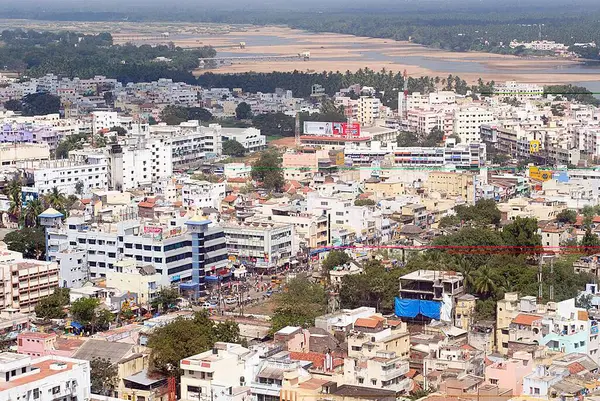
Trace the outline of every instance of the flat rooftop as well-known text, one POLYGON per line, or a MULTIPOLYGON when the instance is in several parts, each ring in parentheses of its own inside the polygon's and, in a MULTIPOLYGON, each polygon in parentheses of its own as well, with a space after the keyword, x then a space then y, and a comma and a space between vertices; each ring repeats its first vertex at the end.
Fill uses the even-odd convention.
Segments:
POLYGON ((462 279, 462 275, 459 275, 459 273, 448 271, 422 270, 418 270, 400 277, 403 280, 428 281, 442 280, 447 281, 454 281, 462 279))

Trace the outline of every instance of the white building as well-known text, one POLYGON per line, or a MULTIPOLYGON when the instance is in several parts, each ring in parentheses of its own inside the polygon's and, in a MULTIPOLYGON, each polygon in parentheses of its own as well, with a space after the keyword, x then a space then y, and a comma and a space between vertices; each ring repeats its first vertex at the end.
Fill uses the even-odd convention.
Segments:
POLYGON ((29 170, 29 174, 33 175, 34 181, 34 186, 40 195, 48 194, 55 187, 65 196, 77 194, 78 181, 82 183, 82 194, 90 193, 92 189, 108 189, 108 158, 102 154, 95 154, 74 152, 70 155, 71 159, 54 160, 50 160, 37 164, 34 169, 29 170))
POLYGON ((510 99, 515 98, 519 101, 524 101, 528 99, 538 99, 542 97, 544 93, 544 87, 534 84, 518 83, 514 81, 507 81, 503 84, 494 85, 494 95, 503 98, 508 98, 510 99))
POLYGON ((226 196, 226 182, 212 183, 205 181, 190 180, 183 185, 182 190, 182 203, 184 207, 195 210, 209 207, 219 209, 221 202, 226 196))
POLYGON ((228 140, 234 140, 240 143, 249 152, 255 152, 266 148, 266 136, 262 135, 260 130, 250 127, 252 128, 222 128, 221 134, 222 138, 221 142, 228 140))
POLYGON ((56 356, 46 356, 32 360, 30 356, 6 352, 2 352, 0 356, 0 400, 17 400, 55 401, 59 400, 68 401, 87 400, 91 399, 90 376, 90 366, 88 361, 56 356))
POLYGON ((470 107, 464 109, 456 110, 454 114, 454 134, 458 135, 461 144, 477 143, 482 142, 480 134, 480 128, 482 124, 491 124, 495 120, 492 112, 486 109, 479 107, 470 107))
POLYGON ((223 227, 226 237, 227 246, 229 254, 234 256, 238 259, 253 262, 258 269, 269 269, 282 267, 291 262, 291 257, 296 255, 298 251, 298 247, 294 224, 275 223, 266 219, 261 220, 258 219, 253 221, 249 220, 243 223, 224 223, 223 227))

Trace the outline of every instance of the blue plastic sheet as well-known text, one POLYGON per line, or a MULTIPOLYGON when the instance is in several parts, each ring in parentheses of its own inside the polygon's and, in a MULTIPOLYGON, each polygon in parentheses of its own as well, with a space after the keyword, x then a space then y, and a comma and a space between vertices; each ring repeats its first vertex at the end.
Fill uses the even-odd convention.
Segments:
POLYGON ((440 320, 441 302, 433 301, 410 299, 405 299, 395 298, 395 313, 398 317, 413 318, 420 314, 431 319, 440 320))

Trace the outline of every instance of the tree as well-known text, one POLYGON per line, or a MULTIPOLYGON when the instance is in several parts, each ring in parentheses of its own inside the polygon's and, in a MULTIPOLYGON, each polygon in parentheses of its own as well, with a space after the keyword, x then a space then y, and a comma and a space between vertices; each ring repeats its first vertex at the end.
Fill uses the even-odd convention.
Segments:
POLYGON ((374 200, 370 199, 357 199, 354 201, 354 205, 357 206, 372 206, 376 205, 376 202, 374 200))
POLYGON ((45 259, 46 246, 45 239, 45 232, 43 228, 38 227, 36 228, 25 228, 7 233, 3 241, 7 244, 8 249, 14 251, 22 253, 24 258, 41 260, 45 259))
POLYGON ((513 222, 503 227, 502 235, 509 252, 520 254, 536 254, 540 252, 541 244, 541 236, 537 233, 538 229, 537 219, 533 218, 525 218, 517 217, 513 222))
POLYGON ((250 105, 249 105, 245 102, 240 102, 237 106, 235 111, 236 115, 236 119, 241 120, 251 119, 252 117, 252 111, 250 105))
POLYGON ((45 209, 43 204, 40 199, 33 199, 28 202, 23 212, 23 218, 25 227, 38 227, 38 217, 45 209))
POLYGON ((259 114, 253 117, 252 121, 252 125, 261 131, 261 134, 268 136, 290 137, 295 135, 295 119, 292 117, 280 112, 277 113, 269 113, 259 114))
POLYGON ((223 142, 222 146, 223 150, 223 154, 225 155, 237 157, 242 157, 246 154, 246 150, 242 144, 235 140, 227 140, 223 142))
POLYGON ((191 120, 196 120, 206 122, 213 120, 213 116, 207 109, 199 107, 192 107, 188 109, 188 119, 191 120))
POLYGON ((77 181, 75 184, 75 191, 77 194, 78 195, 83 195, 84 185, 83 181, 79 180, 77 180, 77 181))
POLYGON ((442 141, 444 136, 444 132, 436 126, 430 132, 422 142, 421 146, 428 147, 432 147, 439 146, 442 141))
POLYGON ((588 255, 593 254, 598 252, 600 248, 600 238, 596 234, 592 232, 590 227, 588 227, 581 241, 580 245, 582 252, 588 255))
POLYGON ((160 120, 164 122, 168 125, 178 125, 183 122, 188 121, 189 119, 188 109, 184 107, 180 106, 169 105, 162 110, 160 114, 160 120))
POLYGON ((120 126, 114 126, 110 128, 109 127, 109 131, 114 132, 116 132, 118 136, 124 136, 127 134, 127 130, 124 128, 120 126))
POLYGON ((459 217, 455 215, 451 215, 449 216, 445 216, 440 219, 439 223, 439 227, 442 228, 452 227, 459 226, 461 222, 459 217))
POLYGON ((101 306, 100 301, 96 298, 80 298, 71 304, 70 312, 74 320, 86 327, 90 328, 92 331, 107 328, 109 324, 114 318, 111 312, 101 306))
POLYGON ((280 165, 281 163, 279 154, 274 151, 266 151, 261 153, 261 154, 257 161, 252 165, 251 175, 253 179, 261 182, 263 187, 268 190, 280 191, 282 188, 285 182, 283 175, 283 171, 280 165))
POLYGON ((67 314, 64 310, 65 306, 70 303, 69 294, 70 292, 68 288, 56 288, 51 295, 39 300, 35 308, 35 313, 37 318, 46 319, 61 319, 65 318, 67 314))
POLYGON ((411 147, 418 146, 419 141, 417 136, 413 133, 405 131, 401 131, 397 137, 397 143, 398 147, 411 147))
POLYGON ((334 251, 330 251, 322 263, 322 269, 326 272, 328 272, 335 267, 342 266, 350 261, 350 256, 346 252, 337 250, 332 250, 334 251))
POLYGON ((22 109, 22 103, 20 100, 14 99, 10 99, 4 103, 4 107, 6 110, 13 111, 21 111, 22 109))
POLYGON ((483 199, 476 202, 475 205, 470 206, 460 205, 454 208, 459 221, 466 222, 473 222, 479 225, 499 225, 501 218, 501 214, 495 201, 490 199, 483 199))
POLYGON ((177 303, 179 296, 179 292, 175 289, 168 287, 162 287, 159 291, 155 298, 151 301, 151 305, 153 309, 161 310, 163 312, 174 307, 177 303))
POLYGON ((91 371, 90 373, 91 391, 93 394, 97 394, 105 396, 111 396, 117 388, 119 379, 117 365, 110 362, 110 360, 96 357, 90 361, 90 367, 91 371))
POLYGON ((65 214, 65 208, 67 199, 60 191, 57 187, 53 187, 49 193, 44 196, 44 201, 48 207, 54 208, 64 214, 65 214))
POLYGON ((569 209, 565 209, 563 210, 557 214, 556 218, 557 222, 574 224, 576 222, 577 218, 577 212, 573 210, 569 209))
POLYGON ((592 302, 593 298, 593 294, 581 294, 575 299, 576 303, 575 307, 582 308, 588 310, 592 309, 593 306, 592 302))
POLYGON ((29 116, 53 114, 59 113, 60 109, 60 97, 44 92, 39 92, 37 93, 29 94, 22 99, 22 114, 25 116, 29 116))
POLYGON ((487 266, 482 266, 477 272, 474 284, 474 288, 476 292, 480 294, 489 295, 494 293, 496 289, 496 278, 492 270, 487 266))
POLYGON ((22 210, 22 183, 19 176, 14 176, 8 183, 4 189, 4 193, 8 198, 10 202, 10 206, 9 211, 10 215, 17 220, 19 220, 21 216, 22 210))
POLYGON ((271 332, 274 333, 287 326, 296 326, 309 327, 314 325, 314 319, 319 316, 325 313, 326 309, 327 299, 324 288, 320 285, 309 281, 305 278, 294 278, 288 284, 287 291, 274 296, 275 309, 271 319, 271 332))
POLYGON ((165 326, 156 329, 149 335, 148 346, 151 350, 149 367, 151 371, 169 375, 180 375, 179 363, 182 359, 209 350, 219 341, 224 342, 241 343, 239 328, 237 324, 233 322, 216 323, 210 320, 206 312, 197 312, 192 320, 180 318, 165 326))

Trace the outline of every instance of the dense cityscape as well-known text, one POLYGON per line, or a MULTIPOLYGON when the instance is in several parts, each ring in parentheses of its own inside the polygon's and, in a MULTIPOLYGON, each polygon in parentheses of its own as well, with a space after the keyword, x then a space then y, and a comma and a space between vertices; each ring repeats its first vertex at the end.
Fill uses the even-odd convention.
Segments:
POLYGON ((0 401, 444 401, 599 400, 600 392, 600 98, 592 89, 599 57, 597 7, 584 13, 551 3, 546 10, 492 12, 467 2, 443 15, 446 6, 406 4, 407 13, 341 8, 326 15, 298 5, 295 13, 280 9, 193 13, 182 5, 161 14, 157 8, 110 14, 98 4, 85 11, 33 9, 27 4, 5 10, 0 30, 0 401), (400 59, 386 64, 367 58, 324 57, 347 39, 400 59), (488 67, 455 72, 449 65, 461 56, 473 65, 490 56, 488 67), (430 50, 438 66, 422 68, 409 64, 430 50), (390 55, 387 40, 399 43, 398 54, 390 55), (510 71, 510 62, 524 69, 521 76, 510 71))

